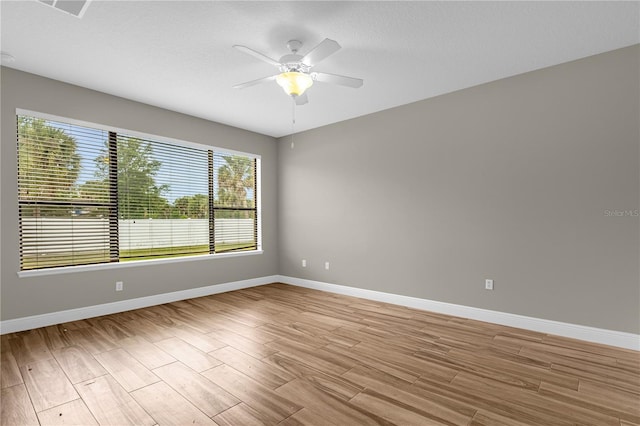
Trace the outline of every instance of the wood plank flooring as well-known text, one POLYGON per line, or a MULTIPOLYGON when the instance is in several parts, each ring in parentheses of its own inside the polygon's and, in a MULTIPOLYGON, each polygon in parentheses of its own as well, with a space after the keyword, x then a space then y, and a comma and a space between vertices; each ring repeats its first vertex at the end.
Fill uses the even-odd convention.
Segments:
POLYGON ((188 425, 203 424, 224 426, 253 425, 475 425, 591 425, 640 426, 640 352, 621 349, 365 300, 279 284, 263 286, 1 336, 1 424, 8 426, 31 425, 188 425))

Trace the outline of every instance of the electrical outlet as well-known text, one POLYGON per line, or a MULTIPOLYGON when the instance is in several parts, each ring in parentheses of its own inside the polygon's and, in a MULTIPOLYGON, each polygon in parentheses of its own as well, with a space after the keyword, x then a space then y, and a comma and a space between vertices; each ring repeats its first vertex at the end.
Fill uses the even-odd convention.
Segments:
POLYGON ((325 264, 325 270, 329 270, 330 269, 330 265, 328 261, 326 261, 325 264))
POLYGON ((121 281, 117 281, 116 284, 115 291, 123 291, 123 282, 121 281))
POLYGON ((306 259, 302 259, 301 264, 303 268, 306 268, 307 267, 307 263, 306 259))
POLYGON ((486 279, 485 282, 485 289, 488 290, 493 290, 493 287, 494 283, 492 279, 486 279))

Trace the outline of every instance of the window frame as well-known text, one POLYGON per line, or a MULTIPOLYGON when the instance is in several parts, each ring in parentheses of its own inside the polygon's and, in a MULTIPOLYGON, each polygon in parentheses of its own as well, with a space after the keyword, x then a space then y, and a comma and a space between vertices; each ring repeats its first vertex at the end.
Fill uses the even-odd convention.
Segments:
MULTIPOLYGON (((255 200, 256 206, 255 210, 256 220, 256 249, 250 250, 192 255, 164 258, 136 260, 121 262, 107 262, 83 265, 72 265, 38 269, 17 270, 17 276, 26 277, 61 274, 99 270, 112 269, 192 261, 204 261, 212 259, 255 255, 263 253, 262 244, 262 220, 261 155, 200 143, 192 142, 174 138, 81 120, 26 109, 16 108, 15 115, 17 130, 17 117, 22 115, 45 120, 55 121, 77 126, 88 127, 110 133, 118 133, 133 137, 218 153, 246 156, 255 160, 255 200)), ((17 208, 20 209, 20 199, 16 198, 17 208)), ((213 200, 210 200, 210 205, 213 205, 213 200)), ((214 216, 211 210, 210 217, 214 216)), ((16 162, 18 157, 16 152, 16 162)))

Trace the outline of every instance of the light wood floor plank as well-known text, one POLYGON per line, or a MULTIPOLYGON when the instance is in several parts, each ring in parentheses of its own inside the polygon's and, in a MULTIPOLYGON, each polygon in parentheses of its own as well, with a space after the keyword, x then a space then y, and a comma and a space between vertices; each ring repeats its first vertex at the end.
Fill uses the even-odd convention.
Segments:
POLYGON ((350 402, 355 405, 365 410, 369 413, 373 413, 390 421, 395 424, 408 425, 430 424, 435 425, 468 424, 471 418, 460 414, 451 412, 445 413, 441 410, 434 412, 427 407, 418 407, 411 405, 407 405, 382 394, 367 389, 354 397, 350 402))
POLYGON ((115 379, 108 375, 76 384, 75 387, 85 403, 100 425, 105 425, 122 426, 126 425, 137 426, 153 426, 157 422, 147 414, 137 403, 120 385, 115 379))
POLYGON ((209 322, 208 318, 204 317, 199 317, 186 310, 178 308, 175 304, 168 303, 163 305, 154 306, 148 309, 157 315, 156 320, 163 319, 165 324, 171 327, 177 327, 186 326, 194 329, 201 333, 206 333, 211 331, 213 327, 209 322))
POLYGON ((89 328, 93 326, 86 320, 77 320, 75 321, 67 322, 59 325, 63 328, 63 331, 71 331, 78 330, 84 328, 89 328))
POLYGON ((579 390, 571 390, 549 383, 542 382, 538 393, 549 397, 557 401, 562 401, 597 412, 633 422, 640 423, 640 396, 616 389, 593 386, 581 386, 579 390))
POLYGON ((278 426, 338 426, 328 420, 324 417, 309 410, 304 408, 296 413, 279 423, 278 422, 278 426))
POLYGON ((73 345, 75 346, 64 347, 53 351, 54 356, 72 383, 76 383, 101 376, 108 373, 97 360, 82 347, 73 345))
POLYGON ((128 392, 141 388, 161 380, 123 349, 116 349, 111 351, 105 352, 95 355, 96 358, 109 373, 112 377, 116 379, 124 389, 128 392))
POLYGON ((75 344, 83 346, 85 350, 94 355, 104 352, 116 349, 119 347, 106 333, 99 329, 94 327, 87 327, 68 332, 69 336, 75 344))
POLYGON ((259 413, 244 403, 241 403, 213 417, 213 420, 220 426, 236 426, 240 425, 245 426, 264 426, 273 425, 274 423, 264 417, 259 413))
POLYGON ((241 401, 202 375, 197 373, 180 362, 175 362, 153 370, 154 373, 208 416, 212 417, 240 403, 241 401))
POLYGON ((444 372, 446 377, 455 376, 460 369, 457 365, 443 362, 439 359, 432 355, 431 359, 426 359, 392 350, 380 345, 375 345, 368 343, 360 343, 351 349, 353 353, 383 358, 389 363, 401 370, 408 371, 417 376, 419 376, 426 372, 437 370, 444 372))
POLYGON ((470 409, 476 408, 491 413, 495 413, 508 418, 524 422, 531 425, 550 426, 567 426, 566 420, 559 419, 552 413, 529 404, 521 404, 516 401, 509 401, 499 392, 492 390, 480 390, 475 387, 467 387, 420 378, 411 386, 415 386, 423 397, 448 400, 465 405, 470 409))
POLYGON ((20 425, 29 426, 34 425, 38 426, 39 424, 35 411, 25 387, 22 383, 11 387, 1 389, 0 420, 0 424, 5 425, 20 425))
POLYGON ((268 389, 249 377, 241 373, 226 365, 221 366, 205 371, 204 376, 226 390, 240 400, 259 412, 265 417, 269 419, 273 422, 279 422, 302 408, 302 406, 298 405, 268 389))
POLYGON ((215 422, 208 417, 164 382, 160 382, 137 390, 131 393, 138 403, 157 421, 158 425, 215 425, 215 422))
POLYGON ((19 384, 24 383, 18 367, 16 360, 11 351, 3 351, 0 355, 0 388, 4 388, 13 386, 19 384))
POLYGON ((361 353, 356 353, 352 350, 335 344, 330 344, 325 347, 327 351, 345 358, 350 359, 359 365, 363 365, 383 371, 391 375, 406 381, 412 383, 420 377, 419 375, 385 359, 379 357, 374 354, 361 353))
POLYGON ((127 352, 148 369, 151 370, 161 366, 175 362, 176 359, 152 343, 140 337, 122 339, 119 343, 127 352))
POLYGON ((327 315, 326 313, 310 312, 303 312, 300 317, 300 321, 308 323, 317 326, 321 324, 326 327, 330 327, 333 329, 341 327, 356 326, 360 326, 359 318, 351 318, 347 320, 331 315, 327 315))
POLYGON ((158 347, 197 372, 201 372, 222 364, 221 362, 204 352, 178 338, 172 338, 164 340, 155 343, 158 347))
POLYGON ((624 359, 616 359, 616 368, 627 373, 628 374, 637 378, 640 384, 640 359, 634 360, 633 361, 624 359))
POLYGON ((240 335, 234 333, 225 329, 220 330, 215 330, 206 334, 211 337, 212 337, 249 355, 255 358, 260 359, 278 352, 276 350, 269 348, 263 344, 259 343, 240 335))
POLYGON ((533 358, 545 361, 549 363, 568 363, 568 365, 578 365, 589 364, 615 367, 616 363, 616 358, 598 353, 593 353, 573 348, 546 344, 541 342, 522 342, 522 348, 520 352, 523 355, 527 355, 533 358))
POLYGON ((108 316, 97 319, 90 319, 89 321, 94 327, 94 329, 100 330, 109 337, 112 341, 116 342, 119 340, 134 336, 134 332, 128 329, 128 327, 123 324, 115 319, 120 314, 115 314, 112 319, 108 316))
POLYGON ((189 344, 206 353, 225 347, 226 344, 217 340, 212 337, 185 326, 178 327, 174 327, 170 329, 173 335, 179 338, 189 344))
POLYGON ((512 418, 505 417, 498 414, 493 413, 482 410, 479 410, 474 416, 469 426, 527 426, 531 423, 524 423, 516 420, 512 418))
POLYGON ((211 352, 211 355, 240 372, 252 378, 263 385, 271 389, 274 389, 282 385, 295 378, 295 376, 284 370, 280 370, 248 355, 230 346, 211 352))
MULTIPOLYGON (((437 346, 440 352, 447 352, 448 348, 438 344, 439 336, 434 336, 424 332, 419 329, 396 326, 392 324, 378 324, 374 326, 371 325, 357 329, 358 343, 369 344, 381 344, 385 347, 394 349, 405 354, 410 354, 429 346, 437 346)), ((346 330, 353 330, 351 327, 346 330)))
POLYGON ((328 374, 334 374, 339 375, 347 371, 358 363, 354 360, 339 356, 323 348, 319 349, 312 348, 296 342, 284 339, 269 343, 266 346, 310 366, 328 374))
POLYGON ((640 404, 636 404, 636 402, 640 402, 640 394, 627 391, 618 387, 595 382, 591 382, 587 380, 581 380, 579 386, 578 390, 581 395, 587 395, 591 398, 596 398, 602 401, 607 400, 614 399, 612 406, 617 406, 624 410, 627 408, 635 408, 637 412, 640 408, 640 404))
POLYGON ((43 338, 48 349, 52 351, 66 347, 72 345, 73 343, 71 339, 68 335, 65 328, 61 325, 56 325, 52 326, 49 326, 42 328, 40 333, 43 338))
POLYGON ((579 406, 565 403, 538 393, 528 392, 524 389, 509 385, 499 381, 494 381, 465 372, 460 372, 451 383, 460 388, 474 390, 478 393, 489 391, 494 395, 517 406, 528 407, 552 416, 555 420, 559 420, 564 422, 573 421, 582 425, 601 426, 619 426, 619 418, 579 406))
POLYGON ((125 324, 127 328, 133 330, 139 338, 143 338, 152 343, 169 338, 174 337, 169 328, 161 326, 149 320, 142 315, 140 315, 141 319, 127 321, 125 324))
POLYGON ((266 324, 259 327, 259 328, 279 338, 283 338, 295 341, 311 347, 320 348, 327 344, 327 340, 316 337, 304 332, 296 327, 294 324, 280 325, 270 324, 266 324))
POLYGON ((251 315, 247 315, 242 309, 235 309, 231 308, 218 311, 215 317, 217 323, 221 324, 224 328, 235 331, 239 334, 243 334, 245 332, 250 332, 250 330, 265 324, 265 322, 251 315))
POLYGON ((10 347, 18 366, 23 366, 27 364, 38 362, 53 358, 53 356, 47 347, 45 342, 41 335, 34 330, 19 334, 18 337, 16 337, 9 339, 10 347))
POLYGON ((638 360, 638 352, 630 349, 616 348, 596 343, 582 341, 574 339, 551 335, 544 335, 542 341, 548 345, 574 350, 590 354, 592 356, 596 354, 607 357, 631 360, 638 360))
POLYGON ((57 425, 68 425, 85 426, 98 425, 96 420, 81 399, 77 399, 65 404, 45 410, 37 414, 39 420, 42 425, 52 426, 57 425))
POLYGON ((27 389, 35 410, 37 412, 80 398, 72 385, 54 358, 38 362, 29 364, 20 368, 27 389))
MULTIPOLYGON (((344 346, 351 347, 361 342, 356 338, 350 337, 344 334, 340 335, 334 330, 328 333, 321 328, 308 323, 296 322, 292 322, 290 327, 308 336, 318 339, 327 343, 332 343, 344 346)), ((349 331, 354 329, 349 327, 349 331)), ((297 339, 292 339, 295 341, 300 341, 297 339)), ((342 329, 341 327, 336 330, 342 329)))
POLYGON ((403 404, 427 411, 433 414, 440 419, 456 418, 457 422, 464 422, 463 419, 469 419, 476 413, 477 409, 468 404, 462 403, 454 399, 432 394, 423 393, 421 389, 380 371, 374 369, 363 367, 357 367, 344 374, 344 377, 359 385, 364 389, 368 389, 391 398, 403 404))
POLYGON ((208 298, 206 296, 198 298, 184 300, 173 302, 178 308, 194 312, 198 311, 205 314, 209 314, 217 311, 218 309, 208 302, 208 298))
POLYGON ((636 377, 626 372, 615 367, 609 367, 598 365, 593 365, 571 366, 559 363, 552 363, 551 370, 559 373, 571 375, 581 380, 587 380, 617 387, 633 393, 640 394, 640 383, 636 377))
POLYGON ((323 392, 310 383, 302 379, 297 379, 277 389, 276 392, 280 395, 312 411, 316 414, 325 418, 330 422, 339 425, 389 425, 393 424, 376 414, 359 407, 330 394, 323 392))
POLYGON ((13 333, 8 333, 0 335, 0 353, 3 352, 9 352, 11 351, 10 344, 10 340, 8 339, 15 337, 13 333))
POLYGON ((299 378, 311 383, 319 389, 325 392, 348 401, 364 389, 364 388, 342 376, 329 374, 323 372, 295 359, 289 357, 282 353, 278 353, 264 359, 263 361, 271 365, 280 370, 283 370, 289 373, 295 378, 299 378))

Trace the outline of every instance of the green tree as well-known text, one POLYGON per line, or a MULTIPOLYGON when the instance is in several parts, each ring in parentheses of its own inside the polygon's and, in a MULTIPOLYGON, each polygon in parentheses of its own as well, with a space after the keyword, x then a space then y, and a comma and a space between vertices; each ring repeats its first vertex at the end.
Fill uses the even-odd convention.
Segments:
POLYGON ((110 198, 109 189, 109 185, 108 181, 104 180, 90 180, 80 185, 78 189, 78 197, 83 200, 104 203, 108 203, 110 198))
POLYGON ((253 207, 253 200, 247 198, 247 189, 253 189, 254 185, 254 161, 250 158, 242 156, 235 156, 227 155, 223 157, 226 163, 219 167, 218 172, 218 204, 225 207, 253 207))
POLYGON ((174 201, 174 213, 172 217, 177 218, 184 218, 201 219, 208 218, 208 196, 201 194, 197 194, 189 196, 185 196, 178 198, 174 201))
POLYGON ((24 200, 30 199, 49 200, 69 200, 76 197, 76 182, 79 175, 81 158, 77 151, 77 141, 62 129, 49 125, 46 120, 30 117, 18 116, 18 125, 19 189, 19 199, 24 200))
MULTIPOLYGON (((153 156, 153 146, 148 142, 134 137, 119 137, 117 147, 117 173, 118 195, 118 210, 120 218, 127 219, 158 218, 170 218, 172 207, 164 196, 169 189, 168 185, 158 185, 155 179, 162 163, 153 156)), ((96 177, 98 181, 86 182, 94 187, 101 182, 108 183, 109 165, 106 145, 103 154, 96 159, 96 177)))

